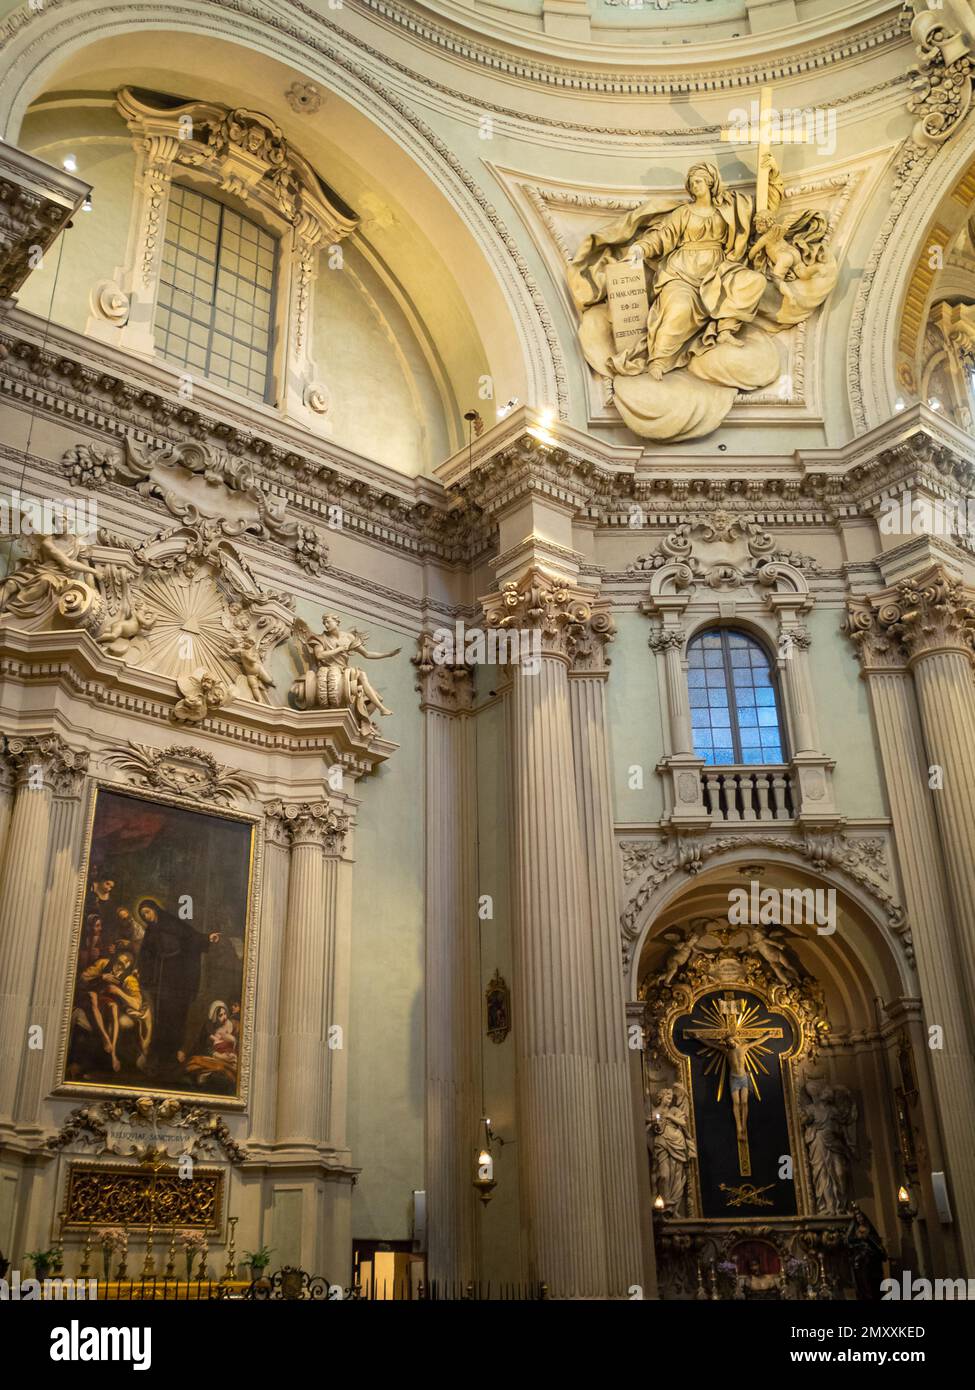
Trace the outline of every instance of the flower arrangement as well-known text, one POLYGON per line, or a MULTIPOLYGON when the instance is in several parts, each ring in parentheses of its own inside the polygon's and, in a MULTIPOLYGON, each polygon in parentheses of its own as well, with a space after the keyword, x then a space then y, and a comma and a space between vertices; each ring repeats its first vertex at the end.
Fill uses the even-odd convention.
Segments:
POLYGON ((61 1255, 61 1250, 57 1247, 53 1247, 47 1250, 27 1253, 26 1258, 33 1262, 36 1277, 41 1280, 47 1277, 52 1268, 58 1268, 61 1255))
POLYGON ((739 1272, 737 1264, 730 1260, 722 1260, 716 1264, 715 1269, 719 1293, 720 1297, 732 1297, 738 1292, 738 1280, 739 1272))
POLYGON ((102 1246, 104 1276, 107 1283, 111 1276, 110 1272, 111 1256, 113 1251, 118 1251, 120 1255, 120 1269, 124 1268, 125 1258, 127 1253, 128 1237, 127 1231, 121 1227, 105 1227, 99 1229, 96 1234, 96 1239, 102 1246))
POLYGON ((201 1257, 200 1277, 204 1277, 208 1247, 206 1239, 202 1232, 190 1230, 182 1230, 179 1234, 179 1241, 186 1257, 187 1279, 191 1279, 194 1260, 198 1253, 201 1257))

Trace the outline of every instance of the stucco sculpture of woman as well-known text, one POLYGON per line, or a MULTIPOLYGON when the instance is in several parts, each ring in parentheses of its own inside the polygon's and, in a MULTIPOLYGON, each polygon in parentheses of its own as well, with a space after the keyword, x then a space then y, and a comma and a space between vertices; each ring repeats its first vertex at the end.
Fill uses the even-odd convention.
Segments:
POLYGON ((568 269, 569 286, 581 316, 579 335, 585 358, 597 373, 613 379, 615 405, 633 431, 648 438, 674 440, 697 437, 715 429, 728 413, 737 393, 770 386, 782 373, 782 362, 772 335, 806 318, 828 295, 836 281, 836 262, 825 249, 827 218, 802 211, 779 213, 784 187, 773 161, 769 179, 768 208, 756 214, 751 194, 725 188, 715 165, 705 161, 691 167, 684 185, 691 200, 663 212, 657 203, 645 203, 584 239, 568 269), (607 267, 620 261, 646 265, 649 308, 645 333, 622 352, 615 349, 607 303, 607 267))
POLYGON ((682 1085, 664 1086, 647 1109, 647 1139, 652 1158, 655 1188, 655 1194, 663 1199, 665 1210, 672 1215, 682 1215, 685 1201, 689 1161, 698 1155, 691 1133, 686 1091, 682 1085))

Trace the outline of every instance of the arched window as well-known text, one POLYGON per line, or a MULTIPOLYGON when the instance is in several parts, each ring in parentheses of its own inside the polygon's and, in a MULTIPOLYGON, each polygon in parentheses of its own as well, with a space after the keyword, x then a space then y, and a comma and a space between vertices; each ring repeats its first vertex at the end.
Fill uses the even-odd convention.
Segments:
POLYGON ((160 356, 194 374, 261 401, 268 401, 271 393, 273 302, 276 241, 261 226, 214 199, 176 183, 171 189, 161 261, 155 328, 155 343, 160 356))
POLYGON ((740 630, 712 629, 696 635, 688 645, 688 682, 695 753, 709 764, 776 764, 784 762, 784 744, 775 682, 768 654, 760 643, 740 630))

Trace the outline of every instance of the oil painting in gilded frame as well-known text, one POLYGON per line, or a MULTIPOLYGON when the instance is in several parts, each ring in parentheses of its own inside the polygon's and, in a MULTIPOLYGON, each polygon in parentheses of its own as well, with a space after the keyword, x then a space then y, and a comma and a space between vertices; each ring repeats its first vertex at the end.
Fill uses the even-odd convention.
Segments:
POLYGON ((260 867, 254 817, 175 796, 148 796, 107 782, 93 788, 72 946, 59 1069, 59 1093, 103 1091, 166 1094, 235 1106, 246 1102, 253 1007, 255 929, 260 867))

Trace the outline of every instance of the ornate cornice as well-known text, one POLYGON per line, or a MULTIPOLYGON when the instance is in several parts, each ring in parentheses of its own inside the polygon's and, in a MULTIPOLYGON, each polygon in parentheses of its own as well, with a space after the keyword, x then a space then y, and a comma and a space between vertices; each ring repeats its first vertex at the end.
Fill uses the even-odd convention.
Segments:
POLYGON ((35 790, 47 786, 58 796, 75 797, 80 794, 89 767, 89 752, 71 748, 59 734, 53 733, 6 736, 0 744, 0 758, 5 762, 17 784, 35 790))
MULTIPOLYGON (((898 14, 889 13, 863 21, 846 36, 813 34, 786 47, 780 41, 770 50, 760 35, 746 35, 740 44, 726 39, 728 62, 717 63, 714 46, 702 43, 678 65, 670 48, 641 47, 641 64, 633 64, 633 47, 587 46, 589 62, 583 61, 581 45, 573 45, 579 56, 564 54, 555 61, 539 55, 540 44, 552 44, 552 39, 533 30, 505 30, 505 46, 473 35, 471 20, 466 14, 456 25, 430 20, 421 7, 384 0, 352 0, 353 6, 373 13, 431 47, 511 80, 587 95, 649 96, 704 92, 777 81, 800 72, 812 72, 901 40, 903 36, 898 14), (757 42, 762 46, 759 53, 741 52, 757 42)), ((299 2, 298 6, 311 18, 320 18, 313 10, 299 2)), ((404 68, 414 80, 430 82, 423 75, 404 68)), ((384 63, 389 61, 381 50, 371 49, 384 63)))
POLYGON ((59 170, 8 144, 0 143, 0 301, 12 298, 90 192, 90 186, 79 179, 59 170))
POLYGON ((330 855, 341 855, 350 824, 350 817, 337 811, 326 802, 287 802, 277 799, 267 804, 265 811, 266 817, 276 822, 278 831, 292 848, 306 846, 321 848, 330 855))

